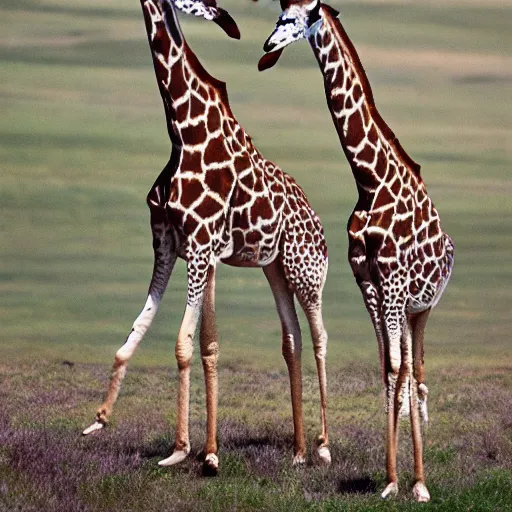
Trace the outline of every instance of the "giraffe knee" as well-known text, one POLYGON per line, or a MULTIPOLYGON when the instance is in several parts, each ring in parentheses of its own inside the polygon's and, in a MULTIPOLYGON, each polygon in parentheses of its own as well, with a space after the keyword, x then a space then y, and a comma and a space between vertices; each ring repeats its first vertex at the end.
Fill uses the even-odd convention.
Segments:
POLYGON ((218 358, 219 348, 219 343, 215 340, 216 341, 212 341, 205 343, 201 342, 201 357, 203 358, 216 359, 218 358))
POLYGON ((326 344, 318 344, 320 345, 315 345, 314 350, 315 357, 316 361, 325 361, 327 352, 326 344))
POLYGON ((328 336, 326 331, 324 331, 314 339, 314 352, 316 360, 325 360, 326 358, 327 350, 328 336))
POLYGON ((119 350, 114 359, 114 363, 112 369, 112 377, 116 378, 115 382, 120 382, 124 377, 126 373, 127 365, 129 357, 126 357, 123 353, 119 354, 119 350))
POLYGON ((188 343, 179 343, 178 341, 175 352, 175 356, 177 361, 178 369, 181 370, 189 368, 192 359, 193 351, 193 343, 191 338, 188 343))
POLYGON ((301 357, 302 347, 301 341, 295 336, 291 334, 287 334, 283 336, 282 350, 282 354, 286 362, 290 363, 296 359, 301 357))
POLYGON ((177 362, 178 370, 183 370, 189 368, 190 368, 191 361, 192 357, 190 356, 186 356, 182 354, 176 354, 176 358, 177 362))
POLYGON ((207 355, 203 355, 201 356, 203 367, 206 370, 211 372, 217 370, 218 355, 216 352, 215 354, 207 355))
POLYGON ((116 369, 126 364, 128 361, 131 355, 125 347, 123 345, 116 353, 114 360, 114 369, 116 369))

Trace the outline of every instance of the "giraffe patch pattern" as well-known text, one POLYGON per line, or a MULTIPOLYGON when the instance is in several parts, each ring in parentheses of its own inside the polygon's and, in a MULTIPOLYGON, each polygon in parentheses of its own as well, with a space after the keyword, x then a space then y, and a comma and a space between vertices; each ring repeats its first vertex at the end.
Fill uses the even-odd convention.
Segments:
MULTIPOLYGON (((279 254, 291 289, 304 301, 318 302, 325 278, 327 259, 327 249, 321 223, 295 180, 263 157, 234 117, 230 109, 224 84, 210 76, 199 63, 184 41, 177 45, 167 34, 179 30, 174 11, 166 9, 164 1, 161 10, 154 0, 147 0, 143 5, 157 78, 171 124, 172 133, 181 143, 178 171, 171 177, 168 197, 160 205, 165 207, 178 241, 177 252, 193 266, 196 283, 190 283, 189 304, 194 304, 206 277, 207 268, 214 260, 237 266, 262 266, 270 264, 279 254), (175 88, 176 77, 184 84, 175 88)), ((158 195, 163 199, 164 193, 151 190, 147 200, 158 195)), ((161 188, 160 178, 153 188, 161 188)))
POLYGON ((360 192, 360 198, 348 222, 349 244, 349 259, 356 278, 362 281, 376 279, 384 289, 382 295, 389 298, 392 316, 396 319, 401 302, 406 304, 406 312, 411 314, 420 312, 435 305, 450 275, 453 264, 453 245, 449 237, 442 232, 438 213, 428 196, 417 165, 404 158, 404 151, 387 126, 383 126, 372 113, 373 98, 369 99, 352 55, 326 27, 328 20, 317 29, 312 42, 319 63, 324 72, 325 85, 329 95, 331 112, 342 139, 346 155, 351 166, 360 192))

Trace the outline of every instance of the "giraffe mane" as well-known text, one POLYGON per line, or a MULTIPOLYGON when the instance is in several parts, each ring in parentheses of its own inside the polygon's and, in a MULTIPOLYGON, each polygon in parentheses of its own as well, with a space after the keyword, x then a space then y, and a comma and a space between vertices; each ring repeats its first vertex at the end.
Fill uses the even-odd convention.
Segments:
MULTIPOLYGON (((190 65, 194 70, 199 78, 204 81, 207 82, 218 91, 219 95, 226 107, 226 111, 230 117, 234 118, 233 114, 230 107, 227 91, 226 83, 212 76, 205 68, 199 60, 194 52, 190 47, 184 35, 181 31, 177 34, 182 42, 184 54, 190 65)), ((164 25, 170 39, 173 39, 172 28, 167 19, 168 14, 164 8, 165 2, 162 6, 162 14, 164 22, 164 25)), ((224 10, 223 12, 227 14, 224 10)))
POLYGON ((184 51, 187 59, 197 74, 200 79, 210 83, 211 85, 217 89, 222 100, 230 117, 234 118, 229 101, 226 83, 214 77, 208 72, 185 40, 184 43, 184 51))

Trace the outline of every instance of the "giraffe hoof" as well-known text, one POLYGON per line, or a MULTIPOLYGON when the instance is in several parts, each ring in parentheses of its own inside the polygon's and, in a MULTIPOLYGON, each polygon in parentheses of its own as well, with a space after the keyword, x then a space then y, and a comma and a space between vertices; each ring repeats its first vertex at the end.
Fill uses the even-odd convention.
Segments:
POLYGON ((398 493, 398 484, 395 482, 390 482, 386 487, 380 496, 384 499, 388 499, 387 498, 396 496, 398 493))
POLYGON ((202 471, 204 476, 215 476, 218 474, 218 470, 219 462, 218 458, 215 454, 211 453, 206 456, 204 463, 202 471))
POLYGON ((292 464, 294 466, 300 467, 305 464, 306 460, 305 461, 305 456, 302 454, 298 454, 294 456, 292 464))
POLYGON ((83 431, 82 434, 83 435, 85 436, 91 434, 91 433, 101 429, 105 426, 104 423, 100 422, 101 421, 97 421, 83 431))
POLYGON ((330 451, 328 447, 326 446, 321 446, 317 449, 317 453, 320 463, 324 465, 330 465, 332 461, 330 451))
POLYGON ((181 450, 179 451, 174 451, 172 455, 169 457, 165 459, 158 462, 158 465, 163 466, 169 466, 174 465, 181 462, 187 457, 190 450, 181 450))
POLYGON ((413 495, 416 501, 420 503, 425 503, 430 501, 430 495, 428 490, 423 482, 418 482, 414 485, 413 490, 413 495))

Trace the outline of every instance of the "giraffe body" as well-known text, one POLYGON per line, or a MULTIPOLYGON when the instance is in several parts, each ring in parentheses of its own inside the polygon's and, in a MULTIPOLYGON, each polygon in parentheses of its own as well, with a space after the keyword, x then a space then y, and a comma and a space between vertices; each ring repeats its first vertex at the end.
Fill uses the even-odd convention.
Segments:
MULTIPOLYGON (((218 466, 216 432, 218 343, 215 322, 215 269, 218 262, 243 267, 262 267, 272 289, 282 326, 282 350, 290 375, 294 429, 294 463, 305 461, 305 439, 302 420, 301 335, 294 304, 295 295, 306 313, 312 334, 320 384, 322 430, 318 450, 321 460, 330 461, 325 411, 326 405, 325 357, 327 337, 322 318, 322 293, 327 271, 327 248, 321 223, 295 180, 261 155, 231 112, 225 85, 207 73, 186 42, 178 22, 176 9, 171 0, 141 0, 157 81, 163 101, 172 148, 171 157, 148 194, 155 259, 153 275, 146 305, 134 324, 132 331, 116 356, 106 401, 98 410, 96 422, 83 433, 88 434, 106 424, 126 370, 126 364, 152 322, 178 255, 187 262, 188 290, 186 307, 175 350, 179 372, 178 413, 174 454, 159 463, 169 466, 183 460, 191 450, 188 432, 190 368, 195 330, 202 312, 200 335, 201 356, 205 375, 207 411, 207 435, 204 470, 206 474, 216 473, 218 466)), ((176 0, 176 6, 218 22, 229 34, 238 33, 226 11, 217 12, 216 4, 210 0, 195 8, 192 0, 176 0)))
POLYGON ((452 272, 454 253, 453 242, 441 229, 439 215, 427 193, 418 165, 411 159, 376 109, 370 84, 354 47, 338 19, 338 12, 317 0, 280 0, 283 12, 272 35, 267 39, 264 48, 268 53, 260 61, 259 68, 263 70, 275 64, 285 46, 301 38, 308 39, 323 75, 328 106, 344 152, 351 167, 358 191, 358 201, 348 221, 347 227, 349 242, 348 257, 354 275, 373 323, 378 342, 382 374, 388 392, 387 467, 389 484, 383 493, 383 498, 397 493, 396 455, 399 415, 410 415, 413 437, 416 483, 413 490, 416 501, 428 501, 429 497, 424 482, 419 414, 426 421, 428 417, 426 403, 428 390, 424 382, 423 344, 424 330, 429 313, 440 299, 452 272))

